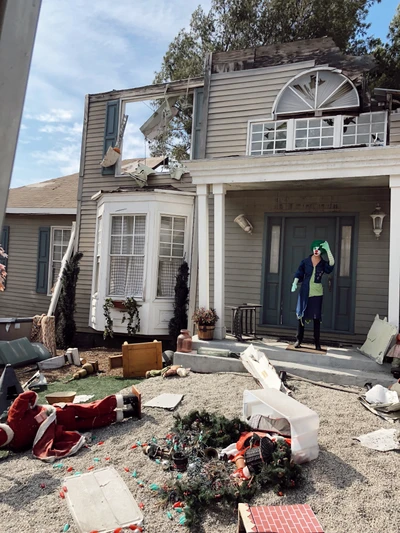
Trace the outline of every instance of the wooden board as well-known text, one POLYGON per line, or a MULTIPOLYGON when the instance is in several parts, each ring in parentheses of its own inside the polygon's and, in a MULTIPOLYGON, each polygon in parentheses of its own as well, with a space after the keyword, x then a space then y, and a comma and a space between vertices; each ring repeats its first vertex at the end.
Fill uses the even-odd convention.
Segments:
POLYGON ((145 377, 146 372, 149 370, 158 370, 162 369, 162 343, 158 341, 153 342, 122 345, 123 361, 123 378, 145 377))
POLYGON ((123 366, 123 359, 122 355, 116 355, 114 356, 109 356, 109 370, 111 370, 117 368, 122 368, 123 366))

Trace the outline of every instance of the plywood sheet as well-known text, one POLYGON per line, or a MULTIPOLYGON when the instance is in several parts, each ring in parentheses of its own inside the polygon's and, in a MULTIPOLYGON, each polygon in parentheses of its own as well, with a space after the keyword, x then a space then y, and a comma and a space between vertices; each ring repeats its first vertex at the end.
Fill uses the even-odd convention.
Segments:
POLYGON ((143 515, 127 486, 118 473, 112 466, 76 476, 71 476, 64 479, 63 483, 68 489, 65 495, 68 506, 76 524, 79 533, 89 533, 93 531, 100 533, 112 532, 119 527, 127 527, 132 524, 141 524, 143 520, 143 515))

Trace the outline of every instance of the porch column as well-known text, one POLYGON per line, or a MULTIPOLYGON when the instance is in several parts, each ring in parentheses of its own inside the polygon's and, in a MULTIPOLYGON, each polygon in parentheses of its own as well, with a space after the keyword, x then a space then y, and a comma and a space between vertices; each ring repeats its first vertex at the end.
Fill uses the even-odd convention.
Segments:
POLYGON ((225 321, 225 188, 224 184, 213 184, 214 206, 214 306, 219 317, 219 320, 216 325, 214 336, 217 339, 224 339, 226 334, 225 321))
POLYGON ((390 199, 390 222, 389 275, 389 287, 388 310, 388 321, 399 329, 400 299, 400 240, 399 236, 400 220, 400 175, 392 175, 389 182, 391 198, 390 199))
POLYGON ((198 273, 199 295, 199 306, 202 307, 209 308, 209 227, 208 192, 208 185, 197 185, 198 227, 198 273))

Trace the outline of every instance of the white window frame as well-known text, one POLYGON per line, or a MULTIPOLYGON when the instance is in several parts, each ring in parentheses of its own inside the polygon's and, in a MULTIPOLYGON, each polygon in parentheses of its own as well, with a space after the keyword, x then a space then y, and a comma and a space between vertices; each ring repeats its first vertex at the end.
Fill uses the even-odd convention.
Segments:
MULTIPOLYGON (((380 113, 385 113, 384 127, 384 131, 383 133, 384 135, 383 146, 387 146, 387 134, 388 116, 388 112, 384 110, 380 111, 376 111, 368 113, 362 113, 357 116, 368 114, 372 115, 380 113)), ((348 144, 344 145, 343 143, 344 133, 343 129, 344 127, 344 121, 345 119, 353 116, 354 115, 348 114, 342 116, 341 138, 341 145, 345 147, 358 146, 358 144, 348 144)), ((369 124, 373 124, 371 121, 369 124)), ((372 146, 374 145, 370 146, 368 147, 374 147, 372 146)))
MULTIPOLYGON (((275 121, 268 117, 256 118, 248 120, 247 133, 247 138, 246 155, 253 157, 267 157, 281 155, 285 152, 277 153, 273 152, 266 154, 251 155, 252 133, 252 125, 275 122, 287 122, 287 132, 286 147, 285 151, 297 151, 302 152, 312 150, 330 150, 333 148, 344 148, 358 145, 343 145, 343 123, 344 119, 352 115, 351 113, 344 115, 325 116, 319 117, 311 116, 307 117, 289 118, 285 119, 281 118, 275 121), (303 120, 308 120, 313 118, 320 119, 333 119, 334 123, 333 138, 333 147, 297 148, 295 146, 296 130, 296 122, 303 120)), ((384 142, 385 147, 387 144, 387 128, 388 114, 386 111, 385 123, 384 142)), ((378 112, 362 113, 359 115, 380 113, 383 111, 376 111, 378 112)))
POLYGON ((119 216, 126 217, 135 217, 140 216, 145 218, 144 252, 143 255, 143 276, 142 295, 130 295, 130 297, 134 297, 136 301, 143 301, 143 297, 145 288, 146 268, 146 256, 148 232, 148 215, 144 212, 136 212, 128 213, 122 212, 124 213, 110 213, 109 218, 109 229, 107 253, 107 274, 106 297, 115 300, 125 299, 128 296, 114 295, 110 293, 111 271, 111 257, 115 256, 128 257, 136 257, 132 254, 118 255, 111 255, 112 225, 112 219, 119 216))
MULTIPOLYGON (((157 258, 157 266, 156 289, 156 300, 173 300, 175 296, 159 296, 158 293, 159 265, 160 261, 160 250, 161 242, 160 244, 161 230, 161 221, 162 217, 168 217, 173 219, 178 218, 184 219, 185 224, 184 231, 184 236, 183 251, 182 262, 186 260, 188 247, 188 230, 187 232, 188 224, 188 217, 184 215, 173 214, 169 213, 160 213, 159 216, 158 232, 157 237, 158 237, 157 258)), ((179 258, 175 258, 170 256, 171 259, 181 259, 179 258)), ((161 257, 166 257, 165 255, 161 257)))
MULTIPOLYGON (((68 231, 72 232, 72 226, 50 226, 50 247, 49 254, 48 275, 48 279, 47 296, 52 296, 52 290, 53 286, 52 281, 52 277, 54 248, 54 232, 57 230, 68 231)), ((60 267, 61 268, 62 261, 64 253, 61 258, 60 267)), ((59 271, 55 280, 56 283, 59 271)), ((67 246, 68 248, 68 243, 67 246)))

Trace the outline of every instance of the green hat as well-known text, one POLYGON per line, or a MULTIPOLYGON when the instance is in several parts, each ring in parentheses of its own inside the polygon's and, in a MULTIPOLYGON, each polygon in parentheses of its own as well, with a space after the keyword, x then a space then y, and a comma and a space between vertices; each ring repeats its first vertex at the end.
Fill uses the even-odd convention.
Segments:
POLYGON ((314 240, 311 245, 311 251, 313 252, 315 248, 320 248, 321 250, 321 244, 325 241, 321 240, 314 240))

